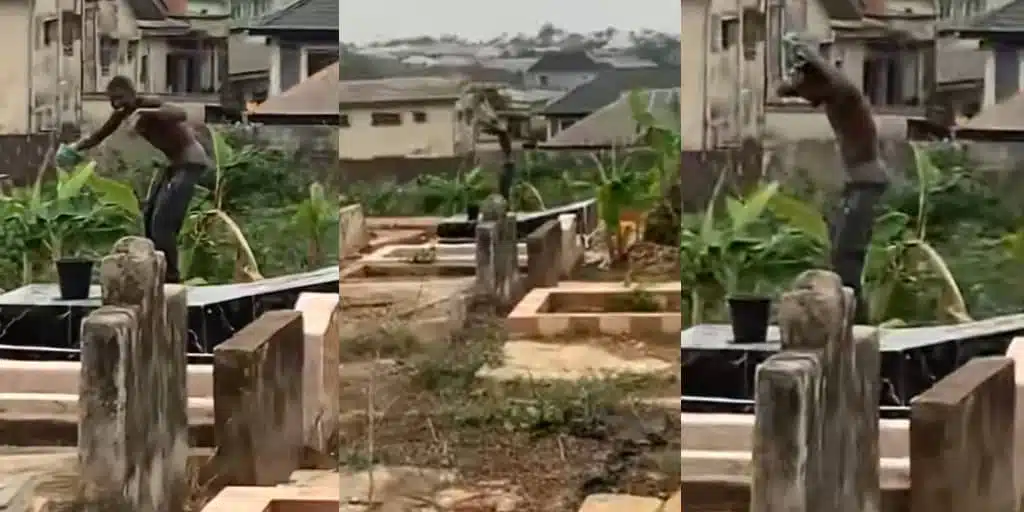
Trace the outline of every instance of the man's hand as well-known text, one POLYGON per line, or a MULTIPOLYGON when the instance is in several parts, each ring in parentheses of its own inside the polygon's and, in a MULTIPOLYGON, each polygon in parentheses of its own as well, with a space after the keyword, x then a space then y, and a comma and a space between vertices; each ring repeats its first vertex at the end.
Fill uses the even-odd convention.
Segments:
POLYGON ((860 95, 859 89, 847 76, 834 66, 826 61, 812 44, 795 33, 787 33, 782 39, 782 48, 789 62, 788 68, 784 70, 784 80, 777 90, 778 95, 782 97, 801 97, 816 106, 822 103, 860 95))

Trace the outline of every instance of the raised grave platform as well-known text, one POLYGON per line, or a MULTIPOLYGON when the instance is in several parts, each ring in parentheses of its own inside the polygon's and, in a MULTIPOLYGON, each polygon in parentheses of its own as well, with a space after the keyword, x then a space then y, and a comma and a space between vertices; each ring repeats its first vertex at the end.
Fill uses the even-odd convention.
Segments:
POLYGON ((524 337, 551 337, 569 335, 616 335, 620 334, 651 335, 673 334, 681 330, 680 297, 680 283, 658 283, 640 287, 627 287, 621 283, 585 282, 563 282, 553 288, 538 288, 531 291, 520 301, 506 319, 506 325, 510 334, 524 337))
MULTIPOLYGON (((577 220, 576 227, 578 233, 586 235, 594 232, 598 226, 598 216, 596 199, 590 199, 535 212, 515 212, 517 237, 522 240, 533 231, 549 220, 557 219, 561 214, 574 214, 577 220)), ((437 235, 442 243, 463 243, 474 240, 475 236, 476 221, 468 219, 467 215, 463 213, 446 218, 437 224, 437 235)))
MULTIPOLYGON (((975 356, 1004 355, 1013 337, 1024 334, 1024 313, 954 325, 888 329, 855 325, 854 336, 870 336, 877 330, 880 336, 882 389, 879 403, 882 416, 905 417, 909 412, 910 400, 975 356)), ((754 373, 758 364, 779 351, 780 332, 776 326, 770 327, 767 343, 749 344, 733 343, 730 325, 723 324, 704 324, 688 328, 681 333, 682 406, 683 412, 752 412, 754 404, 754 373)))
MULTIPOLYGON (((292 308, 301 292, 338 292, 339 272, 336 265, 315 271, 271 278, 249 283, 199 286, 188 287, 189 317, 189 349, 191 361, 209 361, 214 347, 257 318, 266 311, 292 308)), ((90 289, 90 299, 68 301, 60 299, 57 284, 31 284, 0 295, 0 357, 14 359, 53 360, 77 360, 78 356, 80 323, 88 313, 100 306, 100 287, 96 284, 90 289)))

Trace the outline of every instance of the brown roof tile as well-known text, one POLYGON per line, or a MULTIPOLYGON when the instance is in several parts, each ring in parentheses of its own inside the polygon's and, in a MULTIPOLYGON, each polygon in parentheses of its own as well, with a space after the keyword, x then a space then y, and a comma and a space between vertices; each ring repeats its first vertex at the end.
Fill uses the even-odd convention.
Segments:
POLYGON ((410 77, 367 80, 348 80, 340 82, 339 95, 339 105, 353 105, 377 103, 411 102, 437 100, 457 100, 468 82, 464 77, 438 77, 410 77))
POLYGON ((280 94, 269 98, 255 109, 256 114, 298 114, 310 115, 337 114, 338 110, 339 86, 339 63, 334 63, 280 94))

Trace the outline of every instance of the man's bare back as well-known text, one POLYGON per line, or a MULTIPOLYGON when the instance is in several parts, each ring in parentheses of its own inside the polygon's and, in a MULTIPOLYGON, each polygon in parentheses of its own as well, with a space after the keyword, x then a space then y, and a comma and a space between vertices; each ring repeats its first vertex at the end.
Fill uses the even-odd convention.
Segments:
POLYGON ((73 146, 76 150, 84 151, 96 146, 115 132, 117 128, 132 117, 137 116, 132 129, 166 156, 172 167, 183 165, 212 166, 213 163, 192 129, 186 122, 187 116, 184 110, 156 99, 138 95, 130 82, 125 79, 114 79, 106 90, 114 111, 108 120, 97 131, 81 140, 73 146))
POLYGON ((866 252, 871 240, 876 208, 889 182, 888 170, 881 158, 877 131, 868 102, 855 84, 838 69, 826 62, 816 51, 792 35, 788 35, 782 42, 796 62, 787 79, 778 89, 779 96, 804 98, 815 106, 824 105, 826 115, 837 139, 843 164, 846 183, 839 207, 830 220, 831 258, 832 269, 839 275, 845 285, 853 289, 857 299, 857 323, 866 323, 870 315, 861 288, 866 252))
POLYGON ((156 99, 139 96, 128 78, 118 76, 113 78, 107 88, 107 93, 114 111, 106 122, 95 132, 85 137, 70 147, 78 152, 95 147, 112 134, 126 121, 135 116, 133 130, 167 157, 169 164, 153 181, 143 209, 143 223, 146 236, 152 240, 156 249, 164 253, 167 266, 166 283, 178 282, 182 279, 177 266, 177 236, 184 223, 196 185, 203 173, 211 169, 214 164, 193 130, 186 122, 187 116, 184 110, 156 99))
POLYGON ((819 54, 804 43, 791 37, 786 43, 795 48, 798 61, 790 76, 779 88, 779 95, 785 97, 801 97, 815 106, 823 105, 830 124, 835 134, 846 173, 847 181, 853 183, 887 183, 889 179, 881 159, 877 128, 872 116, 870 106, 858 87, 838 69, 826 62, 819 54))

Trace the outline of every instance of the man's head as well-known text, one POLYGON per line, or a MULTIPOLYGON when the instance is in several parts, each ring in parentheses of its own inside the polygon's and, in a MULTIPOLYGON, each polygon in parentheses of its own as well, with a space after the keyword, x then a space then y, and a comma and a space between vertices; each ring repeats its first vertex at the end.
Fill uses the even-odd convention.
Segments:
POLYGON ((113 108, 117 110, 134 106, 136 98, 136 91, 130 79, 124 76, 119 75, 112 78, 108 84, 106 90, 107 95, 113 108))

